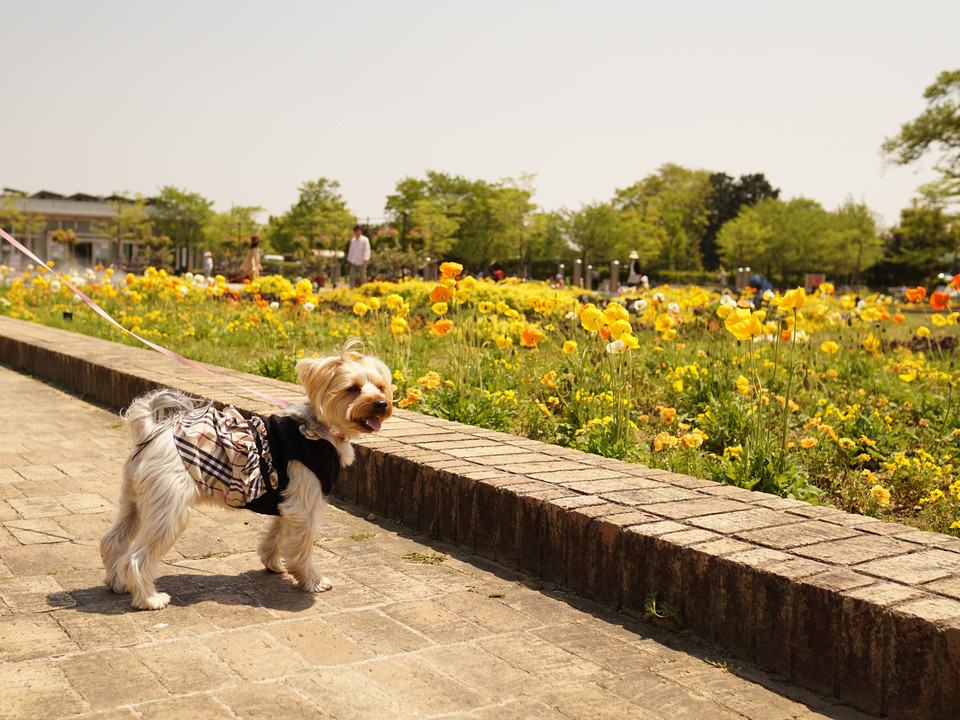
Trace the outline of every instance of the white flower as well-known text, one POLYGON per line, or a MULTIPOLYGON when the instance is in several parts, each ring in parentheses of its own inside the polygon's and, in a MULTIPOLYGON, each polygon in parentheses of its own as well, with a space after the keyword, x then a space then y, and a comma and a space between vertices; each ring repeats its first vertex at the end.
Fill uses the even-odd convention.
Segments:
POLYGON ((278 309, 280 306, 279 302, 275 301, 274 301, 270 303, 269 307, 272 309, 278 309))
POLYGON ((315 305, 315 304, 308 301, 309 302, 304 302, 302 305, 303 310, 309 312, 314 310, 316 306, 315 305))
POLYGON ((763 294, 763 300, 768 302, 772 301, 775 297, 775 293, 771 290, 766 290, 763 294))
POLYGON ((639 299, 633 303, 632 307, 635 314, 639 314, 643 313, 646 309, 648 305, 647 300, 643 299, 639 299))
POLYGON ((79 303, 81 302, 81 298, 80 296, 75 294, 72 298, 72 301, 75 303, 79 303))
POLYGON ((184 275, 184 279, 188 281, 192 281, 194 277, 194 273, 187 271, 184 275))
POLYGON ((732 307, 737 307, 737 302, 731 295, 725 294, 720 298, 720 305, 724 305, 732 307))
POLYGON ((680 310, 680 307, 678 303, 673 302, 668 305, 668 313, 675 314, 679 314, 680 310))
POLYGON ((621 340, 617 340, 610 343, 606 346, 606 351, 609 353, 622 353, 627 349, 625 343, 621 340))
POLYGON ((62 286, 59 280, 53 280, 50 284, 49 288, 52 292, 57 293, 61 290, 62 286))
POLYGON ((808 334, 803 330, 796 330, 795 337, 797 342, 807 342, 809 338, 808 334))
POLYGON ((658 292, 653 295, 653 299, 661 303, 665 301, 665 296, 662 292, 658 292))
POLYGON ((180 285, 178 288, 179 294, 183 295, 187 294, 189 289, 184 285, 180 285))

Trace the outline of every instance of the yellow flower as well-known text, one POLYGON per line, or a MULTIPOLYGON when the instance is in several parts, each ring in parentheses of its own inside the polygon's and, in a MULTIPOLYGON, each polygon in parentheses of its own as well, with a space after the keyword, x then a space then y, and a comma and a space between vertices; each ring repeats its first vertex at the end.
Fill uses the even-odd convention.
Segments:
POLYGON ((445 302, 435 302, 432 306, 432 311, 436 314, 440 316, 445 315, 448 311, 448 304, 445 302))
POLYGON ((482 301, 478 303, 478 309, 480 313, 486 314, 495 311, 496 307, 492 302, 482 301))
POLYGON ((398 317, 394 317, 391 321, 391 331, 393 335, 402 335, 408 328, 408 323, 404 318, 398 317))
POLYGON ((920 338, 926 337, 930 334, 930 330, 925 326, 920 326, 916 331, 917 336, 922 337, 920 338))
POLYGON ((691 448, 699 447, 703 441, 703 436, 695 432, 683 435, 680 439, 680 442, 684 447, 691 448))
POLYGON ((833 294, 835 291, 834 287, 832 283, 824 282, 819 285, 818 288, 822 294, 833 294))
POLYGON ((782 297, 778 303, 775 302, 779 307, 787 309, 798 309, 803 306, 806 298, 805 288, 799 287, 790 291, 789 291, 782 297))
POLYGON ((742 308, 738 308, 728 316, 725 321, 725 327, 729 331, 739 340, 743 341, 755 338, 762 334, 761 318, 756 313, 751 313, 749 309, 742 308))
POLYGON ((732 312, 733 308, 731 305, 721 304, 717 307, 716 314, 720 319, 724 319, 732 312))
POLYGON ((629 321, 629 315, 625 308, 615 302, 610 302, 603 312, 604 317, 607 323, 612 326, 615 321, 629 321))
POLYGON ((495 341, 499 349, 503 350, 513 345, 513 341, 511 338, 501 335, 495 341))
POLYGON ((747 395, 751 393, 751 388, 749 382, 744 376, 740 375, 737 379, 735 384, 737 390, 740 395, 747 395))
POLYGON ((820 349, 824 352, 828 354, 834 354, 839 350, 839 346, 836 342, 832 341, 826 341, 821 344, 820 349))
POLYGON ((387 296, 385 301, 387 308, 391 310, 395 310, 403 304, 403 298, 398 294, 394 293, 387 296))
POLYGON ((625 333, 630 333, 632 329, 630 323, 626 320, 618 319, 609 325, 610 335, 613 340, 618 340, 625 333))
POLYGON ((661 333, 669 329, 673 328, 676 323, 674 319, 669 315, 665 314, 662 314, 657 316, 655 323, 655 327, 656 331, 661 333))
POLYGON ((874 336, 872 332, 862 341, 862 347, 869 352, 875 352, 879 349, 880 343, 879 339, 874 336))
POLYGON ((877 483, 870 491, 872 497, 874 497, 878 499, 880 503, 885 505, 890 503, 891 495, 889 491, 877 483))
POLYGON ((366 303, 371 310, 375 311, 380 309, 381 305, 380 300, 376 297, 371 297, 366 300, 366 303))
POLYGON ((582 327, 591 332, 599 332, 604 314, 597 308, 591 305, 586 305, 580 312, 580 318, 582 327))
POLYGON ((898 378, 907 383, 914 381, 916 378, 918 373, 916 371, 909 373, 898 374, 898 378))
POLYGON ((816 446, 818 443, 816 439, 812 437, 807 437, 802 439, 800 444, 802 448, 806 449, 810 449, 816 446))
POLYGON ((937 313, 930 315, 930 319, 933 324, 939 327, 942 327, 948 324, 947 318, 942 315, 937 313))
POLYGON ((663 340, 667 341, 671 341, 676 337, 677 333, 676 329, 671 328, 664 331, 662 335, 663 340))
POLYGON ((357 302, 353 307, 353 313, 359 316, 365 315, 369 310, 369 306, 362 302, 357 302))
POLYGON ((724 448, 723 457, 731 457, 735 459, 739 458, 743 450, 742 445, 738 445, 734 446, 729 446, 724 448))
POLYGON ((562 352, 566 354, 572 354, 577 352, 578 348, 577 342, 572 340, 568 340, 563 343, 562 348, 562 352))

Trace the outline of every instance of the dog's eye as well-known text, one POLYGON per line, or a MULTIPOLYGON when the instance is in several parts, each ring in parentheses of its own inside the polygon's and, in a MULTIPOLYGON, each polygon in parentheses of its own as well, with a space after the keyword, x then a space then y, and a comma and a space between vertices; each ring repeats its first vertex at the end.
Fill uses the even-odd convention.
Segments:
POLYGON ((356 394, 359 394, 361 391, 361 387, 358 385, 353 385, 348 388, 348 392, 356 394))

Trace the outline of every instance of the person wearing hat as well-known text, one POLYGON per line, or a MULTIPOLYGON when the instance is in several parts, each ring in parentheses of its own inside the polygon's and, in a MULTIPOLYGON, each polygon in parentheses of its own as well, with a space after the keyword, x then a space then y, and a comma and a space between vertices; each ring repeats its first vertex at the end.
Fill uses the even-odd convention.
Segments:
POLYGON ((629 271, 626 284, 631 287, 635 287, 640 284, 642 276, 641 267, 638 254, 636 251, 631 251, 629 255, 630 262, 629 267, 629 271))
POLYGON ((203 263, 204 273, 207 276, 212 276, 213 272, 213 259, 211 250, 204 252, 204 259, 203 263))

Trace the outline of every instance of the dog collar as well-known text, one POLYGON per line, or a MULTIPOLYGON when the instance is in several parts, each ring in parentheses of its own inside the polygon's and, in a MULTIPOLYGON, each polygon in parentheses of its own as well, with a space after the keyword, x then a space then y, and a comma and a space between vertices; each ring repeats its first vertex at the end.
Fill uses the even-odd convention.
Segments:
POLYGON ((343 434, 335 430, 332 427, 324 425, 324 427, 328 433, 338 440, 343 443, 348 442, 348 438, 343 434))

